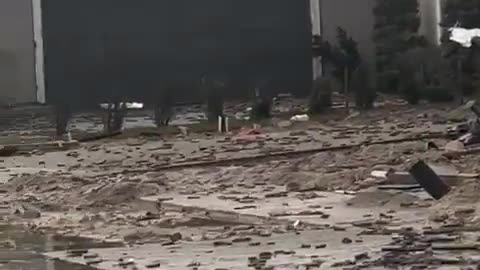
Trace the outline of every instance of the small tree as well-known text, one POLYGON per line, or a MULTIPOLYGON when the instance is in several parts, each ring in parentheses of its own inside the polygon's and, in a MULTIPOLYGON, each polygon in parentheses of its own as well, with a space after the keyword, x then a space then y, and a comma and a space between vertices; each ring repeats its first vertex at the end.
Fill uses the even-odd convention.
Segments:
POLYGON ((68 124, 72 114, 70 109, 68 105, 65 101, 61 101, 54 105, 55 110, 56 124, 56 135, 59 137, 63 136, 67 131, 68 124))
POLYGON ((251 118, 257 120, 267 119, 271 117, 272 103, 272 99, 269 92, 268 81, 264 81, 257 84, 255 88, 255 97, 254 102, 252 105, 251 118))
POLYGON ((326 108, 331 107, 332 103, 332 96, 333 88, 332 83, 330 77, 323 77, 315 80, 313 86, 312 92, 311 92, 309 100, 309 113, 319 113, 323 112, 326 108))
POLYGON ((218 117, 224 117, 224 91, 226 84, 223 82, 216 80, 208 80, 205 76, 201 81, 202 87, 207 96, 207 117, 209 122, 214 122, 218 121, 218 117))
POLYGON ((425 44, 425 40, 417 34, 420 24, 418 0, 376 0, 376 5, 373 11, 375 16, 374 31, 374 40, 376 43, 376 53, 377 87, 380 91, 391 92, 398 90, 399 71, 396 67, 395 62, 399 55, 408 51, 408 50, 425 44))
POLYGON ((155 105, 154 110, 154 117, 157 127, 164 126, 168 126, 172 116, 173 116, 174 104, 173 90, 171 85, 165 85, 159 92, 157 96, 155 105))
POLYGON ((123 126, 124 119, 127 113, 127 108, 126 103, 122 97, 120 93, 113 91, 111 95, 110 101, 108 102, 108 106, 106 110, 106 114, 104 118, 104 132, 108 133, 112 133, 117 132, 122 130, 123 126))
POLYGON ((362 62, 354 72, 352 78, 352 88, 354 92, 355 98, 356 107, 361 110, 365 110, 372 109, 376 96, 375 90, 371 84, 370 74, 368 66, 366 63, 362 62))
MULTIPOLYGON (((318 45, 315 46, 314 53, 323 57, 323 59, 334 67, 332 74, 341 84, 343 86, 346 102, 345 104, 348 110, 349 104, 348 102, 351 89, 356 90, 355 95, 358 97, 357 100, 362 100, 362 104, 368 100, 375 97, 374 89, 368 86, 370 84, 365 81, 361 82, 360 80, 356 82, 358 86, 363 85, 357 90, 353 89, 352 85, 352 79, 355 73, 362 73, 365 68, 358 70, 362 62, 361 59, 357 43, 347 34, 345 30, 339 27, 337 30, 337 46, 333 46, 329 43, 325 41, 321 42, 317 41, 318 45), (359 97, 362 95, 367 95, 364 97, 359 97)), ((368 81, 368 75, 365 75, 367 79, 368 81)))
POLYGON ((397 67, 399 71, 399 75, 398 88, 408 102, 412 104, 417 104, 423 98, 427 100, 435 102, 442 101, 448 101, 452 96, 451 89, 455 88, 454 78, 446 60, 442 56, 441 50, 437 47, 428 47, 424 48, 415 48, 399 56, 397 60, 397 67))

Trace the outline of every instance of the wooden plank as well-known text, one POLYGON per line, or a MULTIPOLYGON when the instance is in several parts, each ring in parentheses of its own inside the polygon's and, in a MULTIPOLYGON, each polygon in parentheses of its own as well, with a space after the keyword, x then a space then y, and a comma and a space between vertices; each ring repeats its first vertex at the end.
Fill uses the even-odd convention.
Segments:
MULTIPOLYGON (((389 185, 413 185, 418 183, 411 175, 409 172, 401 171, 395 171, 391 170, 389 171, 379 170, 375 170, 371 172, 371 176, 375 178, 385 179, 389 185)), ((447 185, 453 186, 464 180, 471 179, 479 178, 480 174, 470 173, 441 173, 435 172, 447 185)))
POLYGON ((52 141, 54 142, 39 143, 17 144, 0 145, 0 148, 5 148, 16 149, 18 153, 19 152, 29 152, 34 150, 49 151, 66 150, 78 147, 80 145, 78 141, 52 141))
POLYGON ((262 154, 245 157, 205 161, 193 162, 188 162, 165 165, 163 164, 153 168, 143 169, 136 169, 124 170, 118 173, 126 174, 137 173, 142 173, 152 171, 163 171, 167 170, 191 168, 197 167, 220 166, 227 166, 237 164, 242 164, 250 162, 256 162, 262 160, 285 158, 292 158, 312 154, 323 152, 347 150, 363 146, 392 144, 438 138, 445 138, 446 135, 441 133, 433 133, 421 136, 420 136, 386 140, 369 142, 363 142, 356 144, 327 147, 315 148, 300 151, 296 150, 262 154))

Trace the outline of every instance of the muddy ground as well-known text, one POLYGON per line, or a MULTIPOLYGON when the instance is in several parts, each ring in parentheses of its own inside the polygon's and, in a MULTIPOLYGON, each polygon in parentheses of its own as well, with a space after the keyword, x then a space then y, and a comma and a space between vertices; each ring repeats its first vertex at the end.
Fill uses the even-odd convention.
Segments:
MULTIPOLYGON (((225 134, 210 132, 148 136, 140 134, 85 143, 69 151, 46 152, 38 149, 15 156, 0 158, 0 208, 4 223, 20 225, 31 233, 69 237, 86 237, 105 242, 121 243, 124 247, 69 251, 48 252, 49 257, 105 269, 409 269, 475 269, 480 264, 478 204, 480 197, 478 180, 458 180, 449 194, 440 201, 434 201, 424 190, 370 176, 373 170, 405 170, 407 162, 418 159, 464 173, 480 173, 479 160, 475 155, 448 157, 442 148, 448 141, 444 135, 449 127, 468 118, 467 112, 452 116, 452 107, 425 105, 414 107, 396 104, 384 104, 372 112, 346 114, 332 111, 335 121, 327 116, 314 117, 307 122, 293 123, 280 116, 253 132, 251 123, 245 122, 244 129, 225 134), (439 149, 428 147, 428 142, 434 143, 439 149)), ((33 131, 24 128, 8 134, 8 138, 23 141, 39 136, 39 128, 33 131)), ((13 250, 20 248, 5 240, 2 249, 13 250)))

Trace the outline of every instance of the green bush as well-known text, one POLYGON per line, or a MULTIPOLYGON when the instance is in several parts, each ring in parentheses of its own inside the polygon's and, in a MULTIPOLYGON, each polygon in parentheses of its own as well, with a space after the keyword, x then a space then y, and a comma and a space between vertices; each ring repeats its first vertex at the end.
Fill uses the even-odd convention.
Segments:
POLYGON ((449 89, 439 86, 428 86, 423 90, 422 95, 423 99, 427 100, 428 101, 436 103, 439 102, 450 102, 454 101, 455 97, 454 96, 449 89))
MULTIPOLYGON (((379 91, 388 92, 400 91, 398 85, 401 79, 397 77, 401 75, 397 72, 391 72, 397 69, 395 62, 398 56, 412 48, 419 46, 421 42, 417 42, 421 39, 416 35, 420 24, 418 0, 376 0, 376 4, 373 11, 375 17, 373 38, 376 44, 376 68, 378 72, 376 80, 379 91)), ((414 88, 403 86, 403 91, 409 96, 409 100, 414 101, 415 99, 414 88)))
POLYGON ((218 116, 224 116, 224 89, 225 85, 218 81, 209 82, 205 85, 207 94, 207 117, 209 122, 214 122, 218 121, 218 116))
POLYGON ((271 118, 272 104, 272 100, 268 98, 264 97, 262 98, 257 98, 252 107, 251 116, 252 119, 256 120, 260 120, 267 119, 271 118))
POLYGON ((371 84, 369 71, 368 66, 363 62, 354 72, 352 76, 351 88, 354 92, 356 105, 360 110, 365 110, 373 108, 373 104, 376 98, 376 94, 374 89, 371 84))

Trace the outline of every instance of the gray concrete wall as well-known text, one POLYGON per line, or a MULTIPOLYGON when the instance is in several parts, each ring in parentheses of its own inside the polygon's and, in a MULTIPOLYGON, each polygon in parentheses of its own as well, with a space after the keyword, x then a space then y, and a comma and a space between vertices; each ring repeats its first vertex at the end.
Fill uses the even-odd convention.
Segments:
POLYGON ((0 0, 0 103, 27 103, 36 101, 36 96, 34 58, 33 29, 31 4, 31 0, 0 0))

